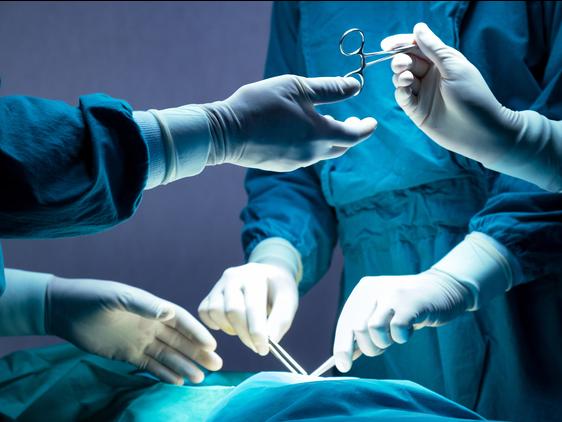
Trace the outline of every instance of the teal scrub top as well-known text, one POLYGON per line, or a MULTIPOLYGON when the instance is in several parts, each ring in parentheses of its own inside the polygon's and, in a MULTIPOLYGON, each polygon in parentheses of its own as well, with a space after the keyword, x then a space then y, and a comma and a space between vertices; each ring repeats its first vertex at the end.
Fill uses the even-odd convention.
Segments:
MULTIPOLYGON (((338 118, 374 116, 380 122, 374 136, 340 158, 285 174, 248 170, 246 181, 248 204, 241 215, 244 222, 242 237, 246 255, 263 239, 277 235, 290 241, 302 255, 304 274, 300 287, 302 294, 320 280, 329 266, 334 246, 339 241, 344 257, 340 307, 363 276, 414 274, 423 272, 444 256, 471 231, 483 232, 504 245, 521 265, 522 275, 513 289, 478 312, 467 313, 444 327, 420 330, 406 345, 394 345, 380 357, 358 359, 350 375, 374 378, 411 380, 446 396, 490 418, 517 420, 552 420, 562 413, 562 314, 562 195, 545 192, 526 182, 489 171, 476 162, 444 150, 420 132, 395 103, 389 64, 379 64, 366 69, 366 84, 361 94, 344 102, 321 106, 320 111, 338 118)), ((425 21, 444 42, 461 50, 479 69, 501 103, 516 110, 533 109, 553 119, 562 119, 562 5, 553 2, 282 2, 274 4, 266 76, 289 73, 311 76, 343 75, 358 66, 356 59, 340 55, 337 42, 344 31, 355 27, 365 31, 366 51, 378 51, 380 41, 390 34, 411 32, 416 22, 425 21)))
MULTIPOLYGON (((0 238, 48 238, 89 234, 109 228, 130 217, 139 205, 148 172, 148 149, 138 126, 133 119, 131 107, 123 101, 99 93, 80 97, 78 108, 63 102, 23 96, 0 97, 0 210, 0 238)), ((0 293, 5 287, 2 257, 0 248, 0 293)))

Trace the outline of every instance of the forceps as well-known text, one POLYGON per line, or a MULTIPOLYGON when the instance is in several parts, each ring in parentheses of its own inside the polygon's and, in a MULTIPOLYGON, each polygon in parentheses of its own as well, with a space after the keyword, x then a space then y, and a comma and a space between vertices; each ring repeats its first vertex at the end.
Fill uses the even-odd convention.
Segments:
POLYGON ((360 89, 356 95, 360 93, 365 83, 364 74, 365 69, 370 66, 393 58, 396 54, 409 51, 418 47, 414 44, 408 44, 400 45, 390 50, 386 51, 364 52, 365 37, 363 31, 357 28, 353 28, 344 32, 341 37, 339 43, 339 49, 342 55, 350 57, 355 56, 359 56, 360 60, 360 66, 356 69, 346 74, 345 77, 354 77, 358 79, 360 83, 360 89), (360 40, 359 47, 355 49, 351 50, 346 49, 344 45, 346 38, 348 39, 352 38, 360 40), (382 56, 382 57, 369 62, 365 59, 372 56, 382 56), (358 34, 359 38, 355 35, 352 34, 358 34))
MULTIPOLYGON (((318 377, 322 375, 331 369, 335 366, 335 360, 334 356, 332 356, 326 361, 310 374, 310 376, 317 377, 318 377)), ((363 353, 357 348, 355 348, 352 356, 352 360, 354 361, 363 353)))
POLYGON ((288 353, 277 343, 270 339, 268 339, 269 344, 269 348, 273 355, 291 372, 295 374, 304 375, 309 375, 288 353))

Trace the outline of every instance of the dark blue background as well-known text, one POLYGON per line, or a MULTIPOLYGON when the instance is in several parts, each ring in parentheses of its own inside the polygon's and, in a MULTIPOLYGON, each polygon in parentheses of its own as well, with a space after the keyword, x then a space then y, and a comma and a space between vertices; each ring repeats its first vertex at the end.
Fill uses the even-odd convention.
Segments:
MULTIPOLYGON (((267 2, 39 2, 1 2, 0 7, 0 95, 22 94, 64 100, 75 105, 80 94, 103 92, 128 101, 135 109, 164 108, 190 103, 201 103, 225 98, 240 86, 261 78, 267 47, 271 4, 267 2)), ((227 166, 207 169, 202 175, 147 192, 137 213, 132 219, 108 232, 88 237, 53 240, 3 242, 6 263, 9 267, 48 272, 67 277, 89 277, 115 280, 141 287, 181 305, 195 313, 198 305, 225 268, 242 262, 239 213, 246 201, 243 185, 243 169, 227 166)), ((339 254, 329 275, 303 299, 292 329, 282 344, 309 370, 318 365, 330 354, 341 261, 339 254)), ((281 369, 272 357, 262 358, 245 348, 237 339, 216 333, 226 369, 248 370, 281 369)), ((0 338, 0 355, 21 348, 53 343, 54 338, 0 338)))

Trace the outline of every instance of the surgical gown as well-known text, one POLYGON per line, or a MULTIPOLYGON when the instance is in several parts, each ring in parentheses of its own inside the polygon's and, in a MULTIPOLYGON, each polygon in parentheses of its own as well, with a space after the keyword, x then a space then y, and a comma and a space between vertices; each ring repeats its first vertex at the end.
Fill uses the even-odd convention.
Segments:
MULTIPOLYGON (((245 180, 249 203, 242 214, 244 225, 242 238, 247 256, 261 240, 274 236, 288 239, 302 255, 304 275, 299 287, 303 294, 326 273, 335 243, 339 241, 345 258, 340 307, 362 276, 417 274, 427 269, 445 255, 471 231, 484 232, 505 246, 519 263, 522 275, 513 289, 476 312, 465 314, 445 326, 418 331, 406 345, 394 345, 380 357, 358 359, 349 374, 369 378, 412 380, 490 418, 517 420, 557 420, 562 414, 562 233, 562 195, 545 192, 526 182, 486 170, 476 162, 446 151, 425 137, 395 103, 390 66, 381 63, 365 70, 366 84, 361 94, 347 101, 321 107, 320 111, 338 118, 374 116, 380 124, 372 137, 340 158, 282 175, 250 169, 245 180)), ((337 44, 342 33, 349 28, 362 28, 366 38, 365 51, 376 51, 382 38, 395 33, 409 33, 417 22, 426 22, 444 42, 462 51, 479 69, 501 103, 516 110, 533 109, 553 119, 562 119, 562 5, 556 2, 285 2, 274 4, 266 76, 289 73, 313 76, 343 75, 358 66, 358 58, 341 56, 337 44)))
POLYGON ((300 420, 361 421, 384 420, 389 421, 420 420, 433 422, 479 420, 483 418, 469 410, 411 382, 346 379, 321 379, 276 372, 261 373, 254 376, 250 373, 224 372, 209 373, 202 384, 180 386, 161 383, 143 375, 131 365, 87 354, 70 345, 59 345, 51 347, 17 352, 0 359, 0 418, 24 421, 48 420, 59 421, 82 420, 145 421, 149 422, 164 421, 249 421, 300 420))
MULTIPOLYGON (((133 119, 131 107, 123 101, 100 94, 82 96, 78 107, 73 107, 63 102, 22 96, 0 97, 0 238, 47 238, 87 234, 106 229, 130 217, 139 204, 148 173, 148 149, 140 129, 133 119)), ((3 267, 0 248, 0 292, 4 290, 3 267)))

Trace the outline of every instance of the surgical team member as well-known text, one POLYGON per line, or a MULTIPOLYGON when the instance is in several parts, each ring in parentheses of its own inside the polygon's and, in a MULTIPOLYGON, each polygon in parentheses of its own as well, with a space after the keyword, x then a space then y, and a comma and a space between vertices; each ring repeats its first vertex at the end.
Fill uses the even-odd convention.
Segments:
MULTIPOLYGON (((228 269, 199 307, 200 317, 211 328, 238 335, 245 344, 263 354, 267 353, 267 335, 280 340, 290 326, 298 305, 298 294, 308 291, 327 271, 335 243, 339 240, 345 258, 341 290, 341 311, 333 350, 338 369, 353 376, 413 380, 490 418, 505 420, 557 420, 562 412, 562 316, 562 197, 523 181, 487 170, 480 163, 450 152, 428 139, 396 104, 390 69, 384 65, 368 67, 364 91, 348 102, 322 107, 322 112, 338 118, 347 115, 376 115, 380 122, 376 135, 344 156, 284 174, 249 169, 246 180, 249 202, 242 215, 244 222, 242 237, 248 264, 228 269), (365 353, 353 363, 351 357, 355 344, 365 353), (412 327, 433 326, 412 334, 412 327)), ((310 76, 348 72, 358 64, 338 53, 338 40, 343 32, 354 27, 365 31, 367 51, 375 50, 379 42, 390 34, 408 33, 416 22, 426 21, 444 41, 463 52, 481 71, 500 102, 511 109, 534 110, 549 118, 562 118, 562 4, 555 2, 281 2, 274 5, 266 76, 289 72, 310 76)))
POLYGON ((387 38, 381 42, 382 49, 389 49, 398 44, 416 42, 420 50, 414 54, 399 54, 392 60, 393 82, 396 88, 395 97, 399 105, 419 128, 442 147, 480 162, 487 168, 532 182, 549 191, 562 191, 562 122, 551 120, 533 110, 515 111, 502 106, 494 96, 478 69, 459 51, 446 45, 424 24, 415 25, 413 34, 399 34, 387 38))
MULTIPOLYGON (((0 238, 60 237, 87 234, 106 229, 130 217, 138 206, 144 190, 201 172, 205 166, 227 163, 276 171, 293 170, 320 160, 339 156, 371 134, 376 123, 373 119, 338 121, 320 115, 313 109, 316 104, 343 100, 353 95, 360 86, 350 78, 307 78, 285 75, 242 87, 227 100, 203 105, 193 105, 157 111, 135 112, 123 101, 98 94, 81 97, 78 109, 57 101, 17 96, 0 98, 0 238)), ((4 269, 0 260, 0 335, 56 335, 87 351, 106 357, 126 361, 145 369, 167 382, 182 383, 185 376, 195 383, 203 380, 203 373, 194 363, 211 370, 218 370, 223 362, 215 352, 216 342, 207 329, 184 309, 139 289, 111 281, 66 279, 46 274, 4 269)))

